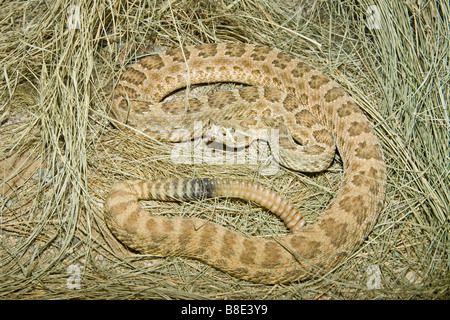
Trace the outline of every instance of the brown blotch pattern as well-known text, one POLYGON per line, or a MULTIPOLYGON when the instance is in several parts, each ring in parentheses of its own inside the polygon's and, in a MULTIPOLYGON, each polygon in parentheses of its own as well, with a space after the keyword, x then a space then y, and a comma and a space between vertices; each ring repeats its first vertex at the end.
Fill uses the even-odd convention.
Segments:
POLYGON ((272 79, 272 83, 277 87, 281 87, 282 83, 282 81, 277 77, 273 77, 272 79))
POLYGON ((227 259, 231 259, 235 254, 235 248, 234 248, 237 243, 236 234, 231 231, 227 230, 224 234, 222 240, 222 246, 220 250, 221 255, 227 259))
POLYGON ((291 74, 296 78, 300 78, 304 76, 304 75, 312 70, 314 70, 310 66, 302 62, 298 62, 297 66, 291 71, 291 74))
POLYGON ((315 130, 313 131, 313 135, 317 142, 322 143, 327 145, 331 145, 334 143, 333 139, 328 130, 324 129, 319 129, 321 130, 315 130))
POLYGON ((192 240, 194 236, 193 232, 194 228, 193 223, 190 221, 184 220, 182 224, 181 225, 181 230, 179 234, 178 235, 178 244, 180 248, 184 248, 190 245, 192 240))
POLYGON ((138 70, 131 68, 127 71, 127 72, 123 74, 122 79, 123 80, 133 84, 134 85, 138 86, 139 85, 147 79, 146 75, 142 72, 138 70))
POLYGON ((255 61, 262 61, 266 60, 267 56, 271 51, 271 49, 267 47, 259 46, 258 46, 254 48, 253 53, 249 56, 255 61))
POLYGON ((174 231, 174 228, 173 219, 164 219, 163 223, 162 224, 163 227, 165 232, 170 232, 174 231))
MULTIPOLYGON (((166 72, 169 74, 175 74, 181 72, 185 72, 186 68, 186 66, 185 65, 177 64, 178 65, 173 65, 167 68, 168 71, 166 72)), ((156 82, 160 82, 163 75, 161 74, 153 73, 153 77, 152 81, 156 82)))
POLYGON ((238 58, 244 55, 246 51, 245 49, 240 46, 238 46, 234 44, 227 44, 225 47, 226 49, 224 53, 226 55, 234 58, 238 58))
POLYGON ((204 224, 203 224, 197 231, 201 232, 200 238, 200 242, 203 243, 208 243, 208 245, 213 245, 214 239, 215 241, 216 228, 215 224, 208 222, 204 224))
POLYGON ((285 98, 282 103, 283 104, 283 108, 288 112, 294 112, 297 108, 298 107, 296 102, 298 102, 292 94, 288 94, 285 98))
POLYGON ((252 69, 251 73, 253 77, 257 78, 257 79, 261 77, 262 75, 261 71, 257 69, 253 70, 252 69))
POLYGON ((196 48, 200 50, 200 52, 198 55, 203 58, 207 58, 216 56, 217 54, 217 44, 202 44, 204 45, 200 45, 196 48))
POLYGON ((371 159, 382 160, 382 156, 381 155, 378 151, 378 149, 369 144, 365 141, 358 143, 358 146, 355 151, 357 157, 363 159, 367 159, 365 160, 371 159))
POLYGON ((224 108, 230 104, 234 103, 236 100, 233 93, 228 91, 224 91, 222 92, 218 92, 208 96, 208 103, 211 108, 219 109, 223 109, 224 108))
POLYGON ((330 239, 332 244, 338 247, 343 246, 348 240, 348 238, 352 236, 349 231, 347 223, 340 222, 331 217, 324 219, 320 223, 325 233, 330 239))
POLYGON ((325 150, 325 148, 320 146, 315 145, 309 146, 303 150, 305 154, 313 155, 317 155, 322 154, 325 150))
MULTIPOLYGON (((146 220, 145 225, 146 230, 148 231, 149 235, 155 235, 159 232, 157 232, 159 226, 158 225, 155 218, 150 217, 150 218, 146 220)), ((158 240, 157 238, 156 241, 158 240)))
POLYGON ((140 101, 132 101, 131 105, 132 107, 131 109, 137 114, 141 114, 149 110, 149 106, 147 103, 140 101))
MULTIPOLYGON (((297 90, 297 89, 291 86, 287 86, 289 87, 286 87, 286 92, 292 95, 296 95, 295 94, 297 90)), ((300 90, 302 90, 303 83, 301 82, 302 83, 298 83, 297 85, 300 90)))
POLYGON ((313 113, 316 114, 320 114, 322 107, 320 104, 313 104, 315 105, 311 106, 311 108, 310 108, 313 113))
POLYGON ((367 133, 371 132, 371 129, 367 122, 363 122, 354 121, 350 123, 350 127, 348 130, 349 135, 353 137, 358 136, 363 133, 367 133))
POLYGON ((184 107, 175 101, 168 101, 161 104, 161 109, 164 110, 165 113, 169 114, 178 115, 184 108, 184 107))
POLYGON ((259 93, 256 87, 247 87, 240 90, 239 89, 239 94, 241 98, 250 103, 252 103, 258 100, 260 97, 259 93))
POLYGON ((359 187, 368 186, 366 185, 371 186, 369 189, 370 194, 375 194, 377 191, 377 187, 373 185, 373 181, 375 181, 380 178, 379 177, 380 172, 377 170, 371 167, 369 170, 365 171, 361 171, 356 175, 352 178, 352 183, 357 186, 359 187))
POLYGON ((270 87, 264 87, 264 95, 265 99, 274 103, 280 101, 283 95, 281 91, 277 89, 270 87))
POLYGON ((357 196, 349 196, 343 197, 341 201, 339 201, 339 207, 343 210, 347 212, 353 212, 356 206, 357 207, 364 206, 364 199, 359 195, 357 196))
POLYGON ((121 98, 119 105, 118 103, 118 108, 122 110, 127 111, 129 106, 128 103, 124 97, 122 100, 121 98))
POLYGON ((345 93, 341 88, 337 87, 332 87, 334 88, 329 89, 325 95, 325 100, 326 102, 330 102, 334 101, 340 97, 344 96, 345 94, 345 93))
POLYGON ((363 195, 360 195, 356 196, 351 196, 344 198, 339 203, 340 208, 348 212, 352 212, 355 216, 356 218, 355 220, 358 225, 362 225, 365 223, 367 216, 367 209, 366 202, 367 202, 363 195), (344 202, 344 199, 347 201, 349 202, 344 202), (354 209, 357 208, 357 210, 354 209))
POLYGON ((128 233, 133 234, 137 233, 137 223, 139 215, 140 208, 134 205, 133 206, 134 202, 133 204, 127 207, 127 211, 131 212, 130 213, 125 220, 124 225, 124 229, 126 229, 128 233))
POLYGON ((166 76, 164 79, 164 83, 165 81, 166 85, 171 85, 171 84, 176 82, 176 78, 175 78, 171 76, 166 76))
POLYGON ((303 93, 299 97, 299 102, 304 106, 308 106, 309 104, 309 99, 308 95, 307 95, 303 93))
POLYGON ((260 265, 264 268, 270 269, 275 268, 278 266, 279 262, 281 259, 281 250, 280 245, 275 242, 276 241, 266 242, 264 249, 264 255, 263 260, 260 265))
POLYGON ((284 69, 285 69, 294 58, 294 57, 288 54, 281 52, 279 52, 276 57, 272 62, 274 66, 283 70, 284 69))
POLYGON ((236 73, 241 73, 245 71, 240 67, 238 66, 233 66, 233 71, 236 73))
POLYGON ((129 99, 134 99, 138 97, 137 91, 132 88, 129 87, 122 84, 118 84, 116 87, 115 92, 116 96, 119 95, 123 97, 125 97, 129 99))
POLYGON ((153 72, 159 70, 165 66, 163 60, 160 55, 151 55, 153 56, 149 56, 142 59, 137 62, 138 65, 145 69, 150 70, 153 72))
POLYGON ((246 113, 247 116, 241 121, 241 125, 245 127, 255 126, 258 123, 257 116, 258 115, 256 111, 252 110, 251 110, 246 113))
POLYGON ((301 258, 311 259, 321 254, 321 242, 315 240, 311 240, 305 237, 298 235, 295 237, 291 238, 290 243, 290 244, 295 251, 300 253, 302 256, 301 258))
POLYGON ((313 75, 310 79, 308 83, 311 89, 318 89, 323 85, 328 84, 326 83, 330 82, 330 79, 323 75, 313 75))
POLYGON ((262 117, 262 121, 265 125, 267 127, 271 128, 275 128, 279 127, 279 125, 278 121, 271 116, 264 116, 266 117, 262 117))
POLYGON ((242 252, 242 253, 239 260, 244 264, 254 264, 255 262, 255 254, 257 249, 255 246, 254 242, 249 239, 245 239, 243 242, 243 248, 245 248, 242 252))
POLYGON ((178 48, 167 51, 166 50, 166 55, 170 56, 172 58, 173 62, 185 62, 190 58, 190 54, 191 54, 189 50, 185 48, 182 50, 178 48))
POLYGON ((192 98, 190 99, 189 100, 189 108, 188 108, 185 110, 184 111, 188 114, 196 113, 200 111, 204 106, 202 102, 198 99, 196 98, 192 98))
POLYGON ((271 108, 264 108, 261 112, 262 118, 273 117, 273 112, 271 108))
POLYGON ((162 233, 158 231, 157 231, 150 235, 150 236, 153 242, 157 244, 166 242, 169 237, 169 234, 165 233, 162 233))
POLYGON ((317 123, 317 120, 309 110, 305 109, 303 109, 295 114, 296 123, 301 126, 308 128, 310 128, 315 124, 317 123))
POLYGON ((355 112, 359 112, 359 109, 355 103, 351 101, 347 101, 347 102, 341 105, 337 110, 339 117, 345 117, 349 116, 353 113, 355 112))
MULTIPOLYGON (((205 254, 207 251, 205 247, 197 247, 193 252, 196 256, 201 257, 204 259, 209 259, 209 255, 205 254)), ((222 260, 218 263, 225 265, 227 265, 227 261, 223 260, 222 260)))

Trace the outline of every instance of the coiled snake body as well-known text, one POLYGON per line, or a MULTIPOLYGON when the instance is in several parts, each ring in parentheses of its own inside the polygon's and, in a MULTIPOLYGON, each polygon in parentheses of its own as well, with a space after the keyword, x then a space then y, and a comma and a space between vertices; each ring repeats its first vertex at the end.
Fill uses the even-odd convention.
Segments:
POLYGON ((262 46, 243 44, 208 44, 175 49, 141 59, 124 73, 114 92, 113 112, 116 119, 158 139, 168 141, 181 141, 175 128, 192 128, 193 120, 214 119, 244 126, 273 126, 280 130, 280 153, 275 157, 283 166, 308 172, 324 170, 333 159, 335 144, 343 160, 344 172, 342 186, 330 205, 315 223, 306 225, 294 206, 273 192, 250 182, 225 179, 165 180, 129 180, 114 185, 105 203, 105 218, 109 227, 118 239, 128 246, 140 252, 162 256, 177 255, 199 259, 237 277, 264 283, 281 283, 304 278, 330 269, 360 246, 371 230, 381 209, 384 199, 386 171, 380 144, 364 114, 338 84, 311 67, 288 54, 262 46), (143 210, 138 203, 138 199, 175 200, 188 200, 220 195, 243 197, 257 202, 278 215, 293 232, 284 236, 264 238, 246 236, 209 221, 193 218, 155 216, 143 210), (169 93, 192 84, 213 82, 236 82, 255 86, 229 92, 221 92, 183 102, 158 103, 169 93), (300 143, 294 143, 292 137, 300 143))

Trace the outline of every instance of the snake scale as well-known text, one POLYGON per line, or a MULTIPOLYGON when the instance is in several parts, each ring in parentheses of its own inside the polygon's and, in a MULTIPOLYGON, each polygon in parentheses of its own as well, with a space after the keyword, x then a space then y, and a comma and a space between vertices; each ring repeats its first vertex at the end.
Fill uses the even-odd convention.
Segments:
POLYGON ((164 141, 177 141, 181 139, 174 127, 191 128, 193 120, 211 118, 241 125, 246 128, 261 123, 265 126, 272 125, 280 130, 280 152, 277 161, 288 168, 310 172, 323 170, 332 161, 336 146, 343 161, 344 173, 341 187, 329 206, 314 223, 306 224, 293 205, 274 192, 251 182, 227 179, 145 180, 127 180, 115 184, 105 202, 105 220, 115 236, 128 247, 143 253, 164 256, 185 256, 201 260, 236 277, 267 284, 282 283, 303 279, 331 269, 357 249, 372 229, 383 205, 386 179, 386 169, 381 146, 368 120, 360 109, 338 84, 317 70, 286 53, 268 47, 246 44, 206 44, 177 48, 146 57, 136 62, 123 74, 114 91, 112 110, 113 116, 121 123, 164 141), (196 218, 154 216, 140 207, 137 200, 144 199, 184 201, 214 196, 242 197, 256 202, 275 213, 285 222, 291 233, 281 236, 267 238, 246 236, 212 222, 196 218), (240 90, 216 93, 205 97, 175 102, 160 102, 163 98, 175 90, 196 84, 217 82, 233 82, 250 85, 240 90))

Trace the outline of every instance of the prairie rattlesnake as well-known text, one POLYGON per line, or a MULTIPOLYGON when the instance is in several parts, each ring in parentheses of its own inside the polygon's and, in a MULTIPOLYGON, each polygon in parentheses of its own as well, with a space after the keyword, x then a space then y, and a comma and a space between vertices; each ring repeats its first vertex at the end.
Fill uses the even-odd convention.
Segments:
POLYGON ((201 116, 204 110, 210 110, 210 116, 217 118, 228 116, 228 120, 233 121, 230 110, 237 110, 239 103, 224 113, 224 101, 233 102, 235 96, 242 98, 258 116, 264 112, 256 109, 263 101, 274 107, 265 107, 270 116, 267 121, 285 133, 288 128, 301 147, 284 136, 278 161, 287 167, 309 171, 323 170, 332 160, 335 144, 344 162, 344 176, 341 189, 330 205, 316 222, 306 226, 292 205, 272 193, 254 185, 227 180, 210 180, 202 179, 174 181, 158 180, 154 181, 134 180, 115 184, 105 204, 105 220, 118 239, 128 246, 141 252, 163 256, 178 255, 196 258, 238 277, 265 283, 276 283, 305 278, 316 270, 328 270, 354 251, 362 242, 371 230, 381 209, 385 191, 386 171, 381 147, 366 117, 339 85, 308 65, 285 53, 265 47, 245 44, 208 44, 175 49, 140 60, 124 73, 114 92, 113 111, 118 121, 127 121, 129 125, 163 140, 176 141, 181 138, 173 135, 173 127, 190 121, 185 115, 201 116), (138 199, 154 198, 163 200, 199 198, 230 193, 257 201, 280 216, 294 233, 274 238, 247 237, 217 224, 199 219, 175 217, 169 218, 151 215, 138 206, 138 199), (230 93, 218 93, 209 98, 191 99, 187 110, 183 103, 158 103, 166 94, 190 84, 211 82, 236 82, 261 87, 250 87, 230 93), (308 160, 298 160, 299 155, 308 155, 308 160), (150 112, 148 102, 155 103, 150 112), (321 123, 328 129, 323 129, 321 123))

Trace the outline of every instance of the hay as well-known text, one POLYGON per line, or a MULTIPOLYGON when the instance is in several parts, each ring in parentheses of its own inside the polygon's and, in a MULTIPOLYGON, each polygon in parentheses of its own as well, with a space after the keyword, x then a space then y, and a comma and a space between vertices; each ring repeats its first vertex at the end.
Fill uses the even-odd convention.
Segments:
MULTIPOLYGON (((0 167, 2 178, 0 190, 0 297, 35 299, 69 298, 228 299, 318 299, 449 298, 449 207, 449 20, 450 12, 448 2, 382 1, 375 11, 367 11, 372 2, 366 1, 282 1, 227 0, 133 1, 83 1, 77 8, 63 1, 2 2, 0 13, 0 95, 0 167), (309 221, 315 221, 339 188, 342 170, 338 156, 330 171, 317 175, 307 175, 281 170, 271 177, 258 174, 258 166, 191 164, 176 164, 170 158, 172 147, 115 130, 109 123, 110 90, 127 64, 147 53, 177 46, 221 41, 265 44, 295 54, 340 82, 359 103, 374 124, 384 149, 389 171, 386 207, 375 228, 361 249, 341 265, 324 277, 286 285, 266 286, 235 279, 200 262, 188 259, 145 256, 129 251, 116 241, 104 224, 102 216, 103 200, 114 181, 130 178, 214 176, 248 177, 280 192, 297 204, 309 221)), ((226 199, 215 199, 203 202, 179 204, 144 201, 145 208, 159 214, 195 216, 212 220, 249 235, 266 236, 287 232, 277 219, 251 203, 226 199)))

